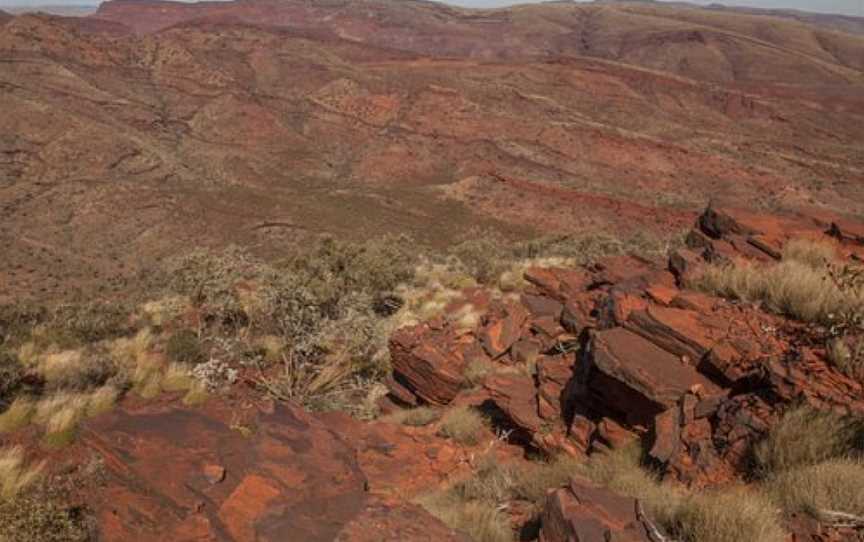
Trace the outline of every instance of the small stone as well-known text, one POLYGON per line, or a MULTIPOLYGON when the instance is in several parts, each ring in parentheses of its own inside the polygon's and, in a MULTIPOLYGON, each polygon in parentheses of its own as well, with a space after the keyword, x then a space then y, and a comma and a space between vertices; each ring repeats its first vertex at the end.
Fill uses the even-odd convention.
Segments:
POLYGON ((204 475, 208 482, 214 485, 220 483, 225 480, 226 474, 226 470, 223 466, 210 464, 204 467, 204 475))

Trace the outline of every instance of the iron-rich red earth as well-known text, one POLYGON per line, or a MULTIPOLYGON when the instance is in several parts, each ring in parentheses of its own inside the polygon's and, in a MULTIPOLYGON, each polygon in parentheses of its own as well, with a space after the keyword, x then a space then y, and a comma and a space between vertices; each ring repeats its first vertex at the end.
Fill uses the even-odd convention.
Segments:
POLYGON ((861 213, 864 160, 864 38, 822 25, 741 13, 635 3, 585 4, 555 3, 478 11, 425 2, 316 2, 252 0, 191 4, 113 0, 85 19, 29 15, 0 18, 0 172, 2 295, 64 295, 83 287, 119 288, 138 269, 190 245, 244 244, 275 254, 308 233, 328 232, 353 238, 406 230, 427 243, 445 244, 474 224, 489 225, 519 235, 584 230, 681 229, 712 196, 755 208, 816 206, 846 213, 861 213))

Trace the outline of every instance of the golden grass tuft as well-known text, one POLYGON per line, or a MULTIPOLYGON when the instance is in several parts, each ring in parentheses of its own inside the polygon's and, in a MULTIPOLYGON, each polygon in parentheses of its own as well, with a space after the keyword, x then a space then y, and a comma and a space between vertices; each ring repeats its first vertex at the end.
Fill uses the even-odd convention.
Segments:
POLYGON ((83 394, 59 393, 43 399, 38 402, 34 418, 35 422, 45 427, 45 434, 43 438, 43 445, 50 448, 62 447, 71 442, 74 438, 77 427, 82 418, 87 414, 90 397, 83 394))
POLYGON ((804 322, 815 322, 827 325, 832 324, 839 314, 861 312, 864 307, 864 291, 841 291, 831 280, 825 268, 816 268, 796 260, 789 260, 770 266, 763 266, 742 262, 726 265, 709 267, 690 285, 710 293, 750 302, 762 302, 771 311, 791 317, 804 322))
POLYGON ((492 362, 484 359, 475 359, 468 363, 463 375, 470 386, 473 387, 481 385, 487 376, 494 371, 494 366, 492 362))
POLYGON ((24 343, 18 348, 17 355, 18 358, 21 363, 26 366, 35 366, 38 364, 40 353, 40 349, 34 341, 29 341, 24 343))
POLYGON ((196 381, 191 373, 191 369, 186 364, 171 363, 165 371, 161 379, 160 386, 163 391, 172 392, 188 391, 193 387, 196 381))
POLYGON ((509 523, 509 517, 494 503, 486 501, 465 501, 448 492, 427 495, 420 498, 416 501, 431 514, 453 528, 468 534, 475 542, 512 542, 515 537, 509 523))
POLYGON ((149 353, 152 349, 154 341, 154 337, 150 328, 142 328, 134 337, 114 339, 109 346, 109 351, 112 358, 115 362, 127 367, 135 367, 143 361, 146 361, 149 353))
POLYGON ((823 268, 837 258, 837 251, 835 243, 806 239, 792 239, 784 247, 782 253, 782 259, 785 261, 795 261, 809 266, 816 269, 823 268))
POLYGON ((834 413, 825 411, 818 411, 806 406, 801 406, 787 412, 763 440, 754 446, 755 475, 765 478, 792 469, 816 464, 825 461, 846 456, 852 453, 861 434, 861 423, 834 413))
POLYGON ((0 433, 11 432, 28 425, 36 412, 36 403, 28 397, 18 397, 13 402, 0 416, 0 433))
POLYGON ((444 436, 464 445, 474 445, 478 443, 480 439, 484 424, 481 414, 475 409, 464 406, 457 406, 447 411, 442 418, 439 433, 444 436))
POLYGON ((96 416, 109 411, 113 408, 116 403, 120 393, 113 385, 104 385, 91 393, 88 398, 86 410, 86 415, 90 417, 96 416))
POLYGON ((441 411, 427 406, 421 406, 412 409, 399 412, 394 420, 408 426, 417 427, 422 426, 426 426, 437 421, 441 418, 441 411))
POLYGON ((759 492, 739 489, 697 495, 681 500, 674 513, 675 528, 671 530, 687 542, 739 542, 744 540, 764 542, 784 542, 788 537, 781 526, 779 511, 775 505, 759 492))
POLYGON ((834 459, 823 463, 796 468, 785 471, 768 481, 767 486, 770 495, 788 512, 803 512, 818 517, 824 511, 839 512, 864 517, 864 465, 860 460, 848 459, 834 459))
POLYGON ((70 377, 80 373, 83 361, 83 352, 80 350, 65 350, 60 352, 43 355, 38 364, 38 371, 49 383, 64 380, 69 380, 70 377))
POLYGON ((183 404, 190 406, 197 406, 206 402, 209 397, 209 393, 206 384, 197 380, 184 396, 182 400, 183 404))
POLYGON ((34 466, 26 467, 24 461, 24 453, 20 445, 0 450, 0 498, 5 501, 11 500, 38 480, 44 469, 44 462, 34 466))

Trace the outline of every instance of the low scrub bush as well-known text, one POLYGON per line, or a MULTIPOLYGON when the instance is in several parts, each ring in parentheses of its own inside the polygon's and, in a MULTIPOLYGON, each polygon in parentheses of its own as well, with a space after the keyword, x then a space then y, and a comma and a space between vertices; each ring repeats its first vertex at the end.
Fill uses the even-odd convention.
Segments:
POLYGON ((494 371, 494 366, 490 361, 483 359, 478 359, 470 361, 464 372, 464 376, 466 381, 469 386, 473 387, 481 385, 487 376, 494 371))
POLYGON ((82 508, 68 506, 61 497, 46 487, 38 487, 18 495, 14 498, 0 501, 0 540, 12 542, 93 542, 97 540, 92 523, 82 508))
POLYGON ((12 402, 23 386, 25 373, 24 368, 15 354, 7 351, 0 347, 0 408, 7 406, 12 402))
POLYGON ((188 329, 182 329, 171 334, 166 343, 165 350, 166 355, 172 360, 178 362, 196 364, 206 361, 206 356, 200 340, 197 333, 188 329))
POLYGON ((0 433, 11 432, 28 425, 35 412, 35 403, 31 398, 24 396, 18 396, 0 416, 0 433))

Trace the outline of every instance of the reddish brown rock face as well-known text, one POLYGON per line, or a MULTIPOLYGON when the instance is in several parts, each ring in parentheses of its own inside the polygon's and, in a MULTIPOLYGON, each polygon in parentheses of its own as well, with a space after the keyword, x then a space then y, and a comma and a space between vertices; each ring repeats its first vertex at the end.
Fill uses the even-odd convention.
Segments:
POLYGON ((406 389, 428 403, 443 405, 448 404, 456 395, 464 384, 463 374, 466 363, 460 352, 456 351, 455 338, 446 331, 437 331, 424 326, 418 326, 411 328, 397 331, 391 339, 390 346, 394 375, 399 386, 396 396, 403 395, 406 389))
POLYGON ((702 389, 709 395, 719 393, 719 389, 693 367, 674 355, 660 348, 641 336, 620 327, 596 333, 583 363, 587 364, 586 384, 589 395, 605 406, 616 410, 630 425, 650 424, 656 414, 675 404, 680 396, 689 390, 702 389))
MULTIPOLYGON (((416 505, 386 502, 366 492, 369 484, 362 466, 375 472, 374 465, 321 421, 295 407, 278 406, 272 414, 257 414, 250 423, 255 427, 246 435, 204 412, 167 408, 120 410, 88 423, 82 442, 104 460, 107 472, 105 481, 88 499, 88 505, 97 513, 102 540, 148 542, 206 540, 233 542, 257 542, 285 540, 363 542, 414 540, 468 541, 465 537, 449 529, 416 505)), ((355 445, 376 437, 355 422, 342 428, 352 434, 355 445)), ((391 437, 389 445, 406 443, 391 437)), ((326 423, 338 427, 335 418, 326 423)))
POLYGON ((637 514, 637 504, 634 499, 623 497, 607 490, 598 488, 586 481, 575 479, 566 487, 549 493, 542 518, 541 542, 607 542, 611 540, 626 542, 651 542, 647 529, 637 514))
POLYGON ((352 449, 311 416, 294 407, 278 407, 273 414, 259 414, 252 439, 201 412, 173 409, 118 411, 88 424, 83 442, 103 457, 109 474, 107 483, 92 500, 106 540, 164 541, 181 540, 281 541, 287 539, 331 541, 347 523, 360 515, 367 501, 365 477, 357 465, 352 449), (219 465, 217 474, 212 465, 219 465))

